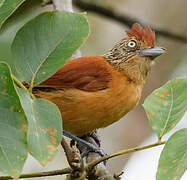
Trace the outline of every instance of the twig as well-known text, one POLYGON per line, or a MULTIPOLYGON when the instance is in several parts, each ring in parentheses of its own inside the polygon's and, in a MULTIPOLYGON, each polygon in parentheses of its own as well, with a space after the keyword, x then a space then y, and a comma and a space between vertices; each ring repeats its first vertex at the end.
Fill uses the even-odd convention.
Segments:
MULTIPOLYGON (((135 23, 139 23, 144 26, 145 26, 145 23, 143 23, 139 20, 135 18, 129 16, 127 15, 121 14, 111 9, 113 8, 106 8, 100 5, 88 2, 89 1, 79 0, 73 0, 73 4, 75 5, 79 8, 83 10, 88 11, 99 14, 106 17, 110 18, 121 23, 130 28, 135 23)), ((187 37, 186 37, 182 35, 173 33, 164 29, 159 28, 157 27, 151 26, 154 31, 155 31, 157 35, 162 36, 166 38, 167 38, 180 41, 180 42, 187 43, 187 37)))
POLYGON ((69 146, 64 137, 62 137, 62 139, 61 144, 64 150, 69 164, 71 168, 75 170, 76 169, 80 169, 82 165, 79 164, 83 163, 80 161, 82 161, 80 155, 80 154, 78 150, 74 148, 74 149, 69 146))
POLYGON ((84 164, 82 158, 80 156, 80 152, 75 147, 73 148, 70 147, 66 141, 64 137, 62 137, 62 139, 61 144, 65 152, 66 156, 67 159, 69 164, 72 169, 72 170, 71 174, 66 178, 69 179, 74 179, 74 180, 78 179, 82 179, 85 175, 86 174, 85 171, 84 164))
POLYGON ((160 141, 149 145, 138 147, 125 150, 120 151, 112 154, 107 155, 101 158, 91 162, 92 163, 87 164, 87 168, 90 169, 91 167, 91 169, 98 164, 104 161, 112 158, 117 156, 129 153, 138 151, 154 147, 160 145, 164 144, 167 142, 165 141, 160 141))
MULTIPOLYGON (((56 170, 45 172, 39 172, 26 174, 22 174, 19 178, 20 179, 28 178, 41 177, 50 176, 54 176, 68 174, 72 172, 71 168, 67 168, 60 170, 56 170)), ((13 177, 9 176, 0 176, 0 180, 4 180, 13 179, 13 177)))
MULTIPOLYGON (((89 170, 93 169, 93 167, 102 162, 105 160, 110 159, 110 158, 125 154, 142 150, 150 148, 161 145, 166 143, 166 141, 161 141, 163 142, 159 142, 152 144, 148 145, 134 148, 120 151, 109 155, 107 155, 94 161, 89 163, 86 168, 89 170)), ((73 171, 72 170, 71 168, 67 168, 60 170, 56 170, 45 172, 39 172, 27 174, 23 174, 18 178, 29 178, 38 177, 51 176, 60 175, 69 174, 73 171)), ((0 176, 0 180, 14 179, 11 176, 0 176)))

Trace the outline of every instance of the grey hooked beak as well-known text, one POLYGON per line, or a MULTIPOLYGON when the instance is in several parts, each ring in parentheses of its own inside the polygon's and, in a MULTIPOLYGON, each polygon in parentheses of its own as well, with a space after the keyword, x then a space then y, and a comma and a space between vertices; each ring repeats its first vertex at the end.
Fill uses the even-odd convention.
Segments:
POLYGON ((156 58, 156 57, 161 55, 162 54, 166 52, 166 48, 160 47, 153 47, 155 48, 150 48, 144 49, 139 51, 139 55, 141 56, 145 56, 153 58, 152 59, 156 58))

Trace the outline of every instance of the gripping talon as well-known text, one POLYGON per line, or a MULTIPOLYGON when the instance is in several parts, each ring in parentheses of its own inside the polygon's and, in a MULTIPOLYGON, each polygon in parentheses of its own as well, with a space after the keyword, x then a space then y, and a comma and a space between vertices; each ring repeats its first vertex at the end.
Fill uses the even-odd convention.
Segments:
MULTIPOLYGON (((70 144, 73 145, 73 141, 79 142, 80 143, 85 146, 86 146, 86 148, 81 154, 81 156, 82 158, 88 155, 89 152, 93 152, 98 153, 101 157, 102 155, 102 157, 106 155, 106 153, 101 149, 87 141, 80 138, 72 134, 67 131, 63 130, 63 135, 73 140, 70 144)), ((93 138, 100 147, 100 142, 96 134, 95 133, 93 134, 88 135, 93 138)))

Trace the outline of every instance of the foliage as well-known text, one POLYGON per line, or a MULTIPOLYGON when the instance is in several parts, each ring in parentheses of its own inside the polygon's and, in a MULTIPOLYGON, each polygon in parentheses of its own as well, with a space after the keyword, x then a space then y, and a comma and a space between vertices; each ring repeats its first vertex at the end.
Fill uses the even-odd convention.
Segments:
MULTIPOLYGON (((181 120, 187 109, 187 79, 174 79, 164 84, 161 88, 157 89, 150 95, 146 99, 143 105, 147 114, 150 124, 158 136, 159 140, 161 140, 162 136, 168 132, 175 127, 177 123, 181 120)), ((165 180, 174 179, 176 180, 180 178, 187 168, 187 129, 183 129, 178 131, 172 136, 168 140, 160 157, 158 169, 157 174, 157 180, 165 180)))
MULTIPOLYGON (((43 165, 45 165, 57 154, 57 146, 60 144, 62 136, 62 117, 56 105, 44 99, 36 99, 32 93, 32 88, 36 85, 44 81, 57 71, 73 54, 87 38, 89 33, 89 28, 85 13, 74 13, 63 11, 52 11, 43 13, 26 23, 17 33, 12 44, 12 53, 15 63, 15 67, 19 74, 19 78, 14 76, 6 63, 0 62, 0 156, 0 171, 13 177, 18 177, 21 173, 28 154, 29 153, 43 165), (29 90, 22 83, 23 80, 29 84, 29 90)), ((158 136, 158 143, 152 144, 155 146, 160 144, 163 135, 170 131, 180 121, 187 109, 187 79, 175 79, 170 81, 160 88, 154 91, 145 101, 143 105, 147 114, 151 126, 158 136)), ((167 142, 161 154, 158 167, 157 176, 157 180, 163 180, 172 179, 179 180, 187 168, 187 129, 181 129, 173 134, 167 142)), ((25 1, 23 0, 0 0, 0 26, 4 23, 7 18, 25 1)), ((134 152, 136 149, 132 149, 125 152, 134 152)), ((136 148, 139 150, 146 149, 144 148, 136 148)), ((146 148, 153 146, 149 145, 146 148)))
MULTIPOLYGON (((28 152, 44 166, 56 155, 58 146, 61 141, 62 131, 62 120, 60 112, 56 105, 44 99, 36 99, 29 90, 24 87, 21 81, 11 74, 10 69, 6 63, 0 63, 0 115, 0 123, 2 124, 0 127, 0 171, 13 177, 19 177, 28 154, 28 152), (13 83, 12 76, 16 84, 13 83)), ((18 72, 22 77, 24 81, 28 82, 31 89, 32 89, 34 85, 43 81, 56 72, 63 64, 80 46, 86 39, 89 33, 89 27, 84 13, 73 13, 62 11, 57 11, 55 12, 46 12, 38 16, 25 24, 17 33, 12 45, 12 52, 15 62, 15 66, 18 72)), ((7 14, 7 19, 10 14, 7 14)))
POLYGON ((46 12, 41 14, 35 18, 24 25, 17 33, 12 45, 12 51, 13 57, 15 61, 15 65, 16 69, 20 75, 25 78, 23 80, 31 84, 31 86, 38 84, 47 79, 59 69, 67 59, 69 59, 76 50, 86 39, 89 33, 88 24, 86 19, 85 14, 80 13, 73 13, 61 11, 57 11, 55 12, 46 12))
POLYGON ((179 121, 183 116, 185 113, 187 109, 187 79, 172 79, 174 80, 170 81, 160 88, 156 90, 149 96, 148 96, 143 105, 147 114, 150 123, 153 129, 157 134, 159 138, 163 138, 161 137, 168 132, 173 128, 174 128, 179 121))
POLYGON ((164 179, 165 180, 169 180, 173 179, 175 180, 179 180, 182 175, 183 175, 187 168, 187 128, 185 128, 178 131, 171 136, 167 142, 161 154, 158 167, 157 174, 157 179, 160 180, 164 179))
POLYGON ((0 65, 0 171, 4 173, 9 174, 14 177, 19 175, 21 172, 26 159, 28 150, 27 151, 26 139, 27 121, 25 115, 25 114, 21 105, 18 94, 11 78, 10 70, 7 64, 1 62, 0 65))
POLYGON ((26 0, 13 0, 15 1, 9 0, 1 0, 0 3, 0 29, 2 25, 15 10, 26 0))
POLYGON ((46 100, 42 99, 32 99, 28 93, 22 89, 18 88, 20 89, 17 89, 19 96, 20 96, 21 104, 25 112, 26 118, 27 116, 28 125, 27 134, 28 140, 27 145, 28 143, 28 149, 32 156, 36 158, 43 166, 55 156, 57 152, 57 147, 60 143, 61 141, 62 127, 62 121, 61 117, 60 112, 56 105, 46 100))

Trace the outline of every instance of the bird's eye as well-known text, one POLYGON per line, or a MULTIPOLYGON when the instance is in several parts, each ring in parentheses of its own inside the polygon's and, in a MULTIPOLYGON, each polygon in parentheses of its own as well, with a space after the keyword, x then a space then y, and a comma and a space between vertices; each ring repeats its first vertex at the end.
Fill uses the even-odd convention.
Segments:
POLYGON ((135 41, 131 40, 132 41, 129 41, 127 45, 129 46, 127 47, 133 48, 137 46, 135 45, 137 45, 135 41))

